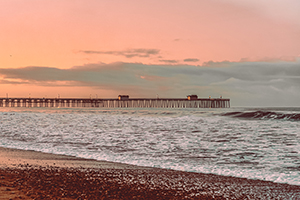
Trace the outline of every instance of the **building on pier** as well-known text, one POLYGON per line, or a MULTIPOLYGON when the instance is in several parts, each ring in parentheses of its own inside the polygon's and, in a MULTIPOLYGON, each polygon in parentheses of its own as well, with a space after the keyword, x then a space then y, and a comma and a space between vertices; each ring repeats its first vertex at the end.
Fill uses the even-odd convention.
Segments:
POLYGON ((196 95, 189 95, 187 96, 188 100, 197 100, 198 98, 198 96, 196 95))
POLYGON ((129 100, 129 95, 119 95, 118 98, 120 100, 129 100))

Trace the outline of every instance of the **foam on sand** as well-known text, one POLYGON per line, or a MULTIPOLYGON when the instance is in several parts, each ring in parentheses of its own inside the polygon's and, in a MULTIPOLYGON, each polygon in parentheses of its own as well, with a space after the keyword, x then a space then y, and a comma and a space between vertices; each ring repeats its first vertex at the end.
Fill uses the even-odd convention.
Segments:
POLYGON ((66 199, 99 199, 103 198, 120 199, 131 199, 133 198, 146 199, 223 199, 297 199, 300 195, 300 186, 276 183, 264 181, 230 177, 208 174, 185 172, 155 168, 140 167, 136 166, 110 162, 84 159, 68 156, 57 155, 32 151, 19 150, 4 148, 0 148, 0 174, 1 180, 5 180, 5 191, 1 190, 3 184, 1 185, 0 194, 11 190, 17 188, 21 195, 32 198, 47 198, 51 199, 55 198, 66 199))

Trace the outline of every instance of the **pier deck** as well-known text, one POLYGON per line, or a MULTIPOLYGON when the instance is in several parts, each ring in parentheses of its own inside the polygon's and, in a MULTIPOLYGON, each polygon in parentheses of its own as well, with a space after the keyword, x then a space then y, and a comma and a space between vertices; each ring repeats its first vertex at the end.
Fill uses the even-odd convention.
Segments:
POLYGON ((104 99, 82 98, 0 98, 0 107, 100 107, 115 108, 126 107, 155 108, 230 108, 230 99, 216 98, 202 98, 191 100, 184 98, 171 99, 167 98, 132 98, 124 100, 116 99, 104 99))

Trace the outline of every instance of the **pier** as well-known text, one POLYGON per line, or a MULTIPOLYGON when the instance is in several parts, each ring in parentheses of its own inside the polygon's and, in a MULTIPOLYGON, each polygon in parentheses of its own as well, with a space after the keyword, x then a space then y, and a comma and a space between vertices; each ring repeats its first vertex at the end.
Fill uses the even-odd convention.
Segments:
POLYGON ((142 108, 230 108, 230 99, 216 98, 174 98, 130 98, 126 95, 125 97, 120 95, 118 99, 111 99, 77 98, 0 98, 0 107, 65 107, 63 108, 72 107, 88 107, 111 108, 127 108, 131 107, 142 108))

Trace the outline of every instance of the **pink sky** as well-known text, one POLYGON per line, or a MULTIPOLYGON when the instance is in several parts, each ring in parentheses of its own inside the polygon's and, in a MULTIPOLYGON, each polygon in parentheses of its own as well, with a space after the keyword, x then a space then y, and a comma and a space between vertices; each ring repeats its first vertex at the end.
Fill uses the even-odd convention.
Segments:
MULTIPOLYGON (((46 96, 86 97, 92 95, 107 97, 115 97, 124 92, 134 96, 151 97, 162 93, 169 97, 180 97, 187 92, 192 92, 204 97, 211 94, 227 96, 236 99, 237 105, 244 105, 246 95, 248 99, 253 95, 261 96, 260 91, 255 92, 250 83, 245 85, 245 94, 235 92, 238 85, 223 87, 218 84, 222 81, 236 80, 236 76, 227 76, 226 80, 219 80, 210 73, 215 82, 203 81, 187 84, 181 78, 197 80, 201 77, 188 76, 183 69, 194 67, 200 69, 207 68, 214 69, 216 64, 208 65, 209 61, 217 63, 229 62, 224 73, 232 73, 232 67, 241 64, 240 70, 246 69, 243 63, 251 63, 255 66, 268 64, 270 72, 282 62, 287 65, 294 64, 299 67, 300 45, 300 4, 298 0, 288 0, 284 1, 276 0, 203 0, 158 0, 147 1, 139 0, 113 0, 109 1, 95 0, 84 1, 80 0, 12 0, 8 1, 0 0, 0 71, 0 97, 7 93, 11 96, 46 96), (42 73, 44 68, 54 68, 58 70, 49 80, 41 80, 23 75, 12 75, 11 69, 18 69, 24 73, 24 68, 33 75, 37 74, 41 77, 47 77, 42 73), (105 82, 87 81, 97 79, 91 75, 89 70, 84 69, 88 66, 97 66, 108 71, 105 82), (75 68, 81 68, 81 73, 76 73, 76 77, 61 78, 59 73, 70 72, 75 68), (172 74, 173 67, 182 69, 183 73, 168 77, 168 70, 172 74), (121 68, 107 68, 118 65, 112 63, 124 63, 121 68), (132 76, 128 77, 121 74, 131 71, 132 76), (142 69, 136 68, 137 63, 142 64, 142 69), (137 78, 144 80, 142 87, 137 78), (182 88, 183 92, 178 92, 176 88, 182 88), (160 70, 153 72, 153 66, 160 70), (26 68, 34 65, 35 69, 26 68)), ((266 91, 273 88, 274 92, 263 97, 267 99, 278 92, 291 92, 283 94, 298 98, 296 90, 299 89, 299 84, 278 78, 269 79, 273 84, 259 86, 264 86, 266 91), (274 81, 285 81, 285 89, 273 85, 274 81)), ((285 67, 277 75, 286 75, 285 67)), ((275 104, 289 104, 284 99, 275 104)), ((295 74, 294 80, 300 74, 295 74)), ((252 68, 250 64, 246 68, 252 68)), ((103 79, 99 73, 99 79, 103 79)))

